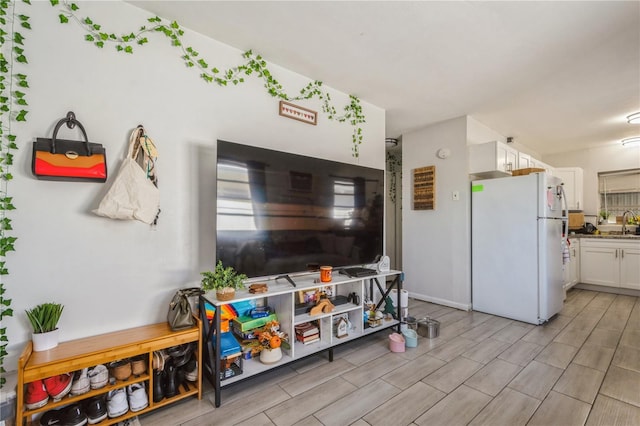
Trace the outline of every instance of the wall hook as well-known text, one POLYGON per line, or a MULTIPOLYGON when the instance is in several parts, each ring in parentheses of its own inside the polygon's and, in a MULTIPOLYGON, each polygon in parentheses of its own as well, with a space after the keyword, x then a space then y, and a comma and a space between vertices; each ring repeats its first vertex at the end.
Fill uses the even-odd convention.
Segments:
POLYGON ((75 128, 76 124, 76 117, 73 111, 69 111, 66 116, 66 124, 69 129, 71 129, 75 128))

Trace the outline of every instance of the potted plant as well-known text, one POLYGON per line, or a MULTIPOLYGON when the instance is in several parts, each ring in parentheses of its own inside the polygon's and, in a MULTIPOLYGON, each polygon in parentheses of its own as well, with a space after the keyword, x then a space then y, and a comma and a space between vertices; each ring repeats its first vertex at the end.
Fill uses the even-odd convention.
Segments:
POLYGON ((610 215, 610 213, 609 212, 605 210, 601 210, 599 213, 600 218, 600 223, 606 223, 610 215))
POLYGON ((248 278, 245 274, 240 274, 232 267, 224 267, 222 261, 219 260, 213 272, 209 271, 200 273, 203 277, 201 283, 202 289, 206 291, 216 290, 216 296, 218 300, 223 301, 234 299, 236 289, 244 289, 244 280, 248 278))
POLYGON ((25 310, 27 316, 33 329, 32 339, 34 351, 44 351, 58 346, 58 330, 57 326, 64 308, 63 305, 56 303, 44 303, 36 306, 34 308, 25 310))

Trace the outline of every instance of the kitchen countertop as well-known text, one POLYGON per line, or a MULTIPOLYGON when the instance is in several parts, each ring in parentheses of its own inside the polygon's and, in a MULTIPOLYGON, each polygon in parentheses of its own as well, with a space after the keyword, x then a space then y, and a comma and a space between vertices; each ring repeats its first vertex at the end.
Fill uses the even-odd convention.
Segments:
POLYGON ((581 238, 596 239, 615 239, 636 240, 640 240, 640 235, 630 234, 623 235, 619 234, 577 234, 573 235, 570 235, 569 238, 578 238, 583 239, 581 238))

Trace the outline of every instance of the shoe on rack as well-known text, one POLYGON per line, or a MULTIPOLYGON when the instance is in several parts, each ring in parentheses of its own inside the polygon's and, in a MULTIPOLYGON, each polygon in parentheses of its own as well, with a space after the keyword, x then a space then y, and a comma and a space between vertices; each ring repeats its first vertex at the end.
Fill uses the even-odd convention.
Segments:
POLYGON ((168 398, 175 396, 179 393, 178 387, 179 383, 177 383, 177 369, 172 363, 168 363, 166 367, 166 376, 164 390, 164 396, 168 398))
POLYGON ((131 359, 132 375, 139 376, 147 372, 147 365, 148 355, 140 355, 131 359))
POLYGON ((101 364, 95 366, 87 372, 90 380, 90 385, 91 389, 98 389, 103 387, 107 385, 109 375, 107 367, 101 364))
POLYGON ((80 395, 86 393, 90 390, 90 381, 88 375, 88 368, 84 368, 84 369, 76 371, 74 375, 72 384, 70 394, 75 396, 80 395))
POLYGON ((86 425, 88 420, 87 416, 82 407, 80 403, 76 403, 71 405, 64 408, 62 416, 62 425, 67 426, 81 426, 86 425))
POLYGON ((183 367, 183 369, 185 373, 185 379, 188 381, 193 382, 197 381, 198 373, 198 368, 197 361, 193 358, 191 358, 189 362, 183 367))
POLYGON ((115 426, 141 426, 141 424, 137 416, 135 417, 129 418, 117 423, 115 426))
POLYGON ((127 380, 132 374, 132 368, 131 363, 129 359, 122 360, 116 361, 109 364, 109 368, 112 376, 118 380, 123 381, 127 380))
POLYGON ((64 418, 64 413, 65 407, 60 409, 55 409, 47 411, 43 413, 39 420, 39 424, 42 426, 61 426, 65 423, 63 422, 64 418))
POLYGON ((67 373, 47 378, 43 380, 46 389, 48 394, 52 397, 54 401, 59 401, 70 392, 72 385, 72 375, 67 373))
POLYGON ((145 387, 143 383, 135 383, 127 386, 127 391, 129 404, 131 412, 136 412, 142 410, 148 406, 148 398, 147 393, 145 387))
POLYGON ((114 418, 122 415, 126 413, 129 409, 127 399, 126 392, 124 388, 118 388, 108 392, 107 401, 107 409, 109 418, 114 418))
POLYGON ((163 370, 166 362, 169 358, 169 356, 164 349, 159 351, 154 351, 153 354, 153 366, 152 364, 153 369, 158 370, 163 370))
POLYGON ((164 393, 165 381, 166 373, 162 370, 154 370, 153 379, 153 398, 154 404, 164 399, 164 393))
POLYGON ((25 398, 25 402, 26 408, 30 410, 40 408, 47 404, 49 396, 42 380, 37 380, 27 384, 27 389, 25 398))
POLYGON ((84 401, 83 400, 85 412, 87 415, 89 424, 94 424, 98 423, 107 418, 107 406, 105 397, 105 394, 95 396, 84 401))

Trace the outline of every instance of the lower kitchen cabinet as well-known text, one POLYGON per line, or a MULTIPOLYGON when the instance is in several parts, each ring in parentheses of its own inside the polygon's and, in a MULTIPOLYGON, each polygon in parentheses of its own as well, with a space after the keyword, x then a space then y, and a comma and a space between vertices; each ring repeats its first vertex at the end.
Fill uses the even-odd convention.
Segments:
POLYGON ((570 256, 569 263, 565 265, 564 274, 563 273, 564 283, 564 289, 568 290, 575 285, 581 282, 580 275, 580 239, 576 238, 570 238, 569 251, 570 256))
POLYGON ((582 283, 631 289, 640 289, 640 241, 582 239, 580 247, 580 279, 582 283))

